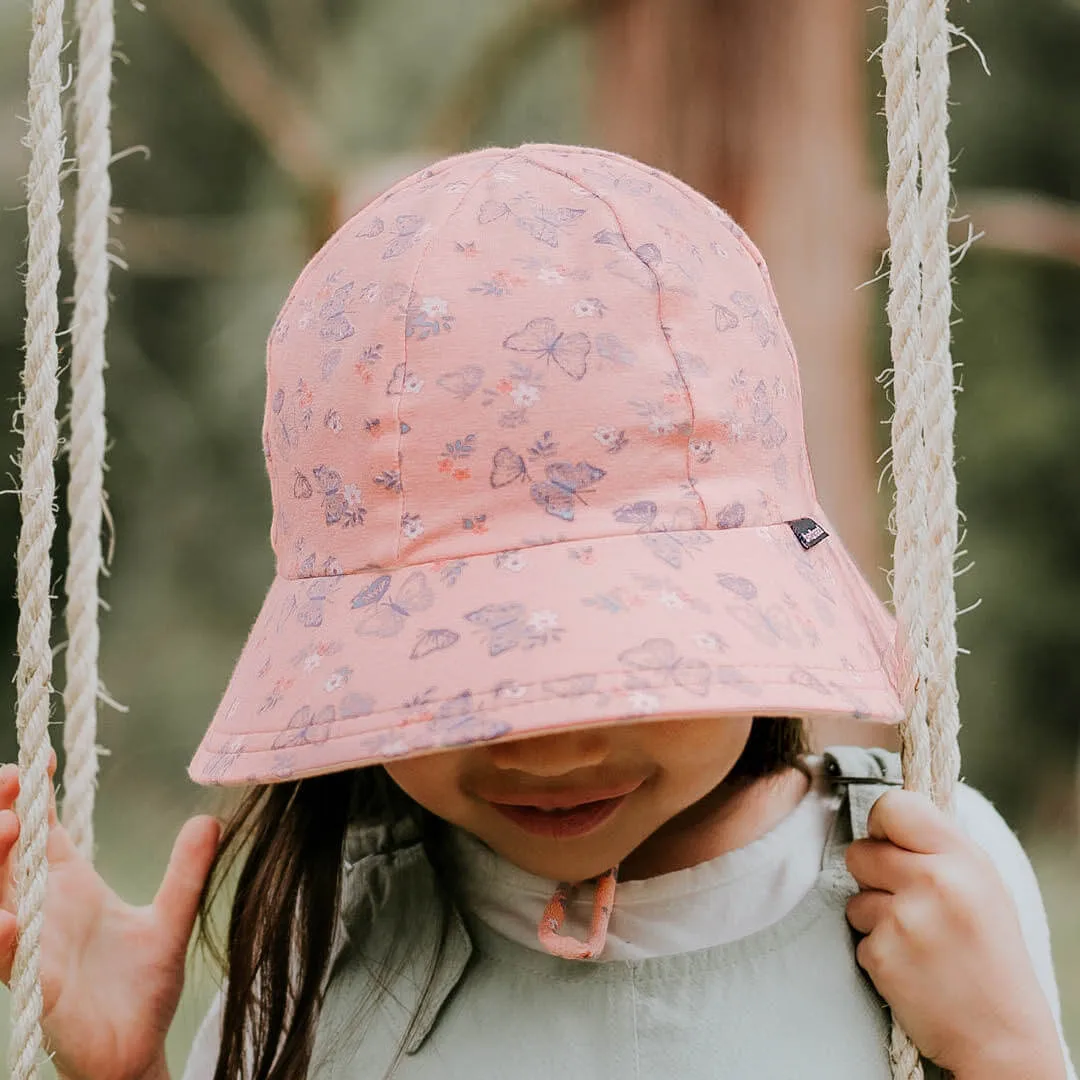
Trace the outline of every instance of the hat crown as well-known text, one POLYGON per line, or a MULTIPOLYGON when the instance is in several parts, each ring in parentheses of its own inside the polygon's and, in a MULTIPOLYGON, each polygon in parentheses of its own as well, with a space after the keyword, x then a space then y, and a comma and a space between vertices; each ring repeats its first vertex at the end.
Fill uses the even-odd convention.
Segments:
POLYGON ((797 365, 761 256, 724 211, 668 175, 615 154, 555 145, 462 154, 403 180, 348 221, 307 265, 280 314, 268 343, 268 394, 263 433, 274 506, 272 537, 280 576, 296 578, 422 563, 543 544, 641 532, 655 544, 677 544, 680 531, 766 526, 812 514, 816 502, 805 446, 797 365))

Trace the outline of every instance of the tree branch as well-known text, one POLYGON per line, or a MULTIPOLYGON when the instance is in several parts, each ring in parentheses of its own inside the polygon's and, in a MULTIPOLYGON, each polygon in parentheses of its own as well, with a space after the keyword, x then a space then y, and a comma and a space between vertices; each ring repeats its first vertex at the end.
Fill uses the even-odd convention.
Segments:
POLYGON ((224 0, 161 0, 157 6, 175 33, 186 43, 217 84, 227 104, 255 131, 276 163, 294 183, 307 204, 308 227, 315 248, 330 234, 327 222, 336 215, 338 172, 327 150, 320 124, 253 36, 224 0))
POLYGON ((607 8, 624 0, 537 0, 495 30, 482 45, 466 73, 449 92, 427 127, 423 144, 455 153, 471 145, 478 129, 505 92, 506 87, 524 64, 557 33, 576 21, 591 21, 607 8))

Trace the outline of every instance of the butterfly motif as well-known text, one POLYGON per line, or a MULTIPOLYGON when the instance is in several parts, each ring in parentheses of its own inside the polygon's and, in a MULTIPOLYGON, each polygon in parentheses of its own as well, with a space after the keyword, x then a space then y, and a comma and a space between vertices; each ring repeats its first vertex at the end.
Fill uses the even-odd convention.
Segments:
POLYGON ((424 220, 421 216, 413 214, 398 215, 393 227, 395 235, 385 249, 382 256, 383 260, 391 259, 399 256, 412 247, 422 234, 421 230, 424 225, 424 220))
POLYGON ((528 476, 527 468, 523 457, 508 446, 497 449, 493 457, 492 468, 490 476, 490 483, 493 488, 502 488, 516 481, 523 480, 528 476))
POLYGON ((301 499, 306 499, 311 497, 313 493, 313 488, 311 483, 303 473, 297 470, 294 477, 293 494, 294 498, 301 499))
POLYGON ((396 636, 405 626, 409 617, 417 612, 428 610, 434 604, 435 596, 428 584, 423 571, 414 571, 404 581, 394 597, 390 595, 391 575, 387 574, 379 576, 352 598, 351 608, 360 610, 361 614, 356 630, 358 635, 385 638, 396 636))
POLYGON ((627 524, 633 524, 645 528, 652 524, 658 512, 657 504, 650 500, 644 500, 629 504, 625 504, 617 508, 613 513, 616 521, 627 524))
POLYGON ((276 737, 271 745, 274 750, 286 749, 304 745, 317 745, 326 741, 330 733, 330 726, 337 718, 336 711, 333 705, 327 705, 314 714, 310 706, 304 705, 293 714, 285 730, 276 737))
POLYGON ((545 681, 541 684, 544 691, 561 698, 580 696, 593 692, 597 681, 597 675, 589 673, 545 681))
POLYGON ((421 630, 410 653, 410 659, 421 659, 435 652, 450 648, 460 640, 460 634, 450 629, 421 630))
POLYGON ((621 232, 609 229, 603 229, 594 234, 593 240, 595 244, 610 246, 623 250, 630 250, 630 246, 625 237, 621 232))
POLYGON ((825 684, 813 674, 805 669, 797 668, 790 673, 790 682, 795 685, 803 686, 813 690, 823 695, 827 695, 831 693, 830 687, 825 684))
POLYGON ((363 229, 355 233, 356 238, 373 238, 382 234, 385 228, 383 220, 377 216, 363 229))
POLYGON ((658 531, 641 533, 641 539, 654 555, 673 569, 682 569, 684 553, 691 554, 698 548, 710 542, 710 538, 704 534, 671 530, 665 528, 658 531))
POLYGON ((633 174, 627 173, 611 174, 586 168, 582 172, 593 177, 600 187, 606 187, 612 191, 624 191, 631 195, 641 197, 649 194, 652 190, 652 184, 633 174))
POLYGON ((479 388, 483 381, 484 371, 482 366, 471 364, 443 374, 437 380, 437 385, 448 392, 459 401, 464 401, 479 388))
POLYGON ((354 334, 355 330, 345 313, 346 304, 354 286, 354 282, 348 282, 336 288, 329 298, 322 305, 319 312, 319 335, 322 340, 338 342, 346 339, 354 334))
POLYGON ((714 303, 714 324, 718 332, 725 333, 738 327, 740 321, 738 315, 725 305, 714 303))
POLYGON ((659 284, 656 274, 651 265, 642 259, 636 252, 628 249, 604 265, 609 273, 627 280, 647 292, 656 294, 659 290, 659 284))
POLYGON ((402 361, 396 364, 392 370, 391 376, 386 387, 386 395, 391 396, 398 396, 408 393, 416 393, 422 388, 423 382, 416 374, 408 372, 406 362, 402 361))
POLYGON ((574 521, 575 501, 580 499, 584 503, 581 492, 592 492, 595 484, 606 475, 605 471, 580 460, 576 465, 566 462, 552 462, 545 467, 546 481, 533 483, 530 488, 530 494, 534 501, 545 509, 547 513, 566 521, 574 521))
POLYGON ((638 673, 627 677, 627 689, 654 688, 672 683, 698 696, 704 696, 708 693, 711 677, 711 668, 702 660, 679 657, 674 642, 666 638, 652 638, 618 655, 620 662, 638 673))
POLYGON ((529 639, 530 634, 525 621, 527 610, 521 602, 506 602, 486 605, 465 615, 467 621, 487 631, 489 654, 494 657, 513 649, 529 639))
POLYGON ((795 648, 803 644, 800 636, 787 613, 775 604, 764 610, 748 603, 744 605, 728 605, 726 609, 729 615, 746 629, 762 644, 774 647, 781 643, 795 648))
POLYGON ((716 515, 716 525, 718 529, 738 528, 744 524, 746 517, 745 505, 737 501, 724 506, 716 515))
POLYGON ((359 490, 352 484, 344 484, 340 472, 325 465, 318 465, 311 471, 322 492, 325 521, 328 526, 342 522, 346 525, 362 524, 367 511, 363 505, 359 490))
POLYGON ((231 770, 245 750, 243 739, 228 739, 218 750, 212 753, 209 761, 205 767, 204 774, 207 779, 219 781, 231 770))
POLYGON ((435 713, 434 720, 437 726, 453 729, 474 720, 476 711, 472 696, 471 691, 465 690, 441 703, 435 713))
POLYGON ((634 254, 644 263, 650 267, 657 265, 662 261, 662 255, 660 247, 654 243, 647 243, 640 246, 634 250, 634 254))
POLYGON ((534 238, 552 248, 557 248, 562 230, 576 222, 586 212, 582 209, 563 207, 548 208, 538 205, 531 215, 523 215, 515 218, 516 224, 534 238))
POLYGON ((322 625, 324 617, 324 605, 326 601, 339 585, 338 580, 326 581, 317 580, 308 585, 307 592, 307 600, 296 609, 296 620, 308 628, 316 628, 322 625))
POLYGON ((486 200, 481 206, 478 212, 477 219, 479 224, 486 225, 502 219, 510 215, 511 211, 508 203, 495 200, 486 200))
POLYGON ((597 354, 602 358, 625 367, 633 366, 636 362, 637 358, 633 350, 622 342, 616 335, 609 333, 601 333, 596 336, 595 345, 597 354))
POLYGON ((717 582, 724 588, 747 601, 754 600, 758 594, 758 590, 755 584, 749 579, 735 574, 724 572, 717 572, 716 577, 717 582))
POLYGON ((761 444, 764 449, 776 449, 787 440, 787 430, 773 413, 770 396, 764 380, 760 380, 754 389, 751 410, 753 419, 757 427, 761 444))
POLYGON ((587 374, 587 358, 591 348, 588 335, 583 332, 568 334, 559 331, 554 320, 548 317, 531 319, 522 330, 508 336, 503 343, 504 348, 533 355, 538 360, 552 361, 570 377, 579 381, 587 374))
POLYGON ((756 337, 763 348, 767 347, 775 338, 777 330, 773 317, 767 309, 761 306, 755 296, 743 291, 737 291, 731 294, 731 301, 739 310, 745 319, 749 320, 756 337))

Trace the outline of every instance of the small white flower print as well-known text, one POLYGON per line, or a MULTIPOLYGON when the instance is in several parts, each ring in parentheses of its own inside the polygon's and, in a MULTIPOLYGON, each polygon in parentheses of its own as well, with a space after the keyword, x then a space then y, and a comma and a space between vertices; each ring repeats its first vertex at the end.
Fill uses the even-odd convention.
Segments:
POLYGON ((520 699, 528 692, 526 687, 512 680, 504 680, 497 684, 494 689, 495 698, 516 699, 520 699))
POLYGON ((510 395, 519 408, 528 408, 538 403, 540 399, 540 391, 538 387, 524 382, 518 382, 515 386, 510 395))
POLYGON ((627 441, 625 432, 608 425, 600 425, 594 431, 594 437, 603 448, 610 452, 615 452, 623 447, 627 441))
POLYGON ((405 539, 410 540, 419 538, 424 532, 424 526, 420 517, 418 514, 404 514, 402 518, 401 531, 405 539))
POLYGON ((415 394, 420 392, 424 384, 423 380, 418 377, 415 373, 409 373, 404 376, 402 384, 402 389, 404 393, 411 394, 415 394))
POLYGON ((648 429, 651 434, 659 436, 668 435, 674 431, 675 427, 674 423, 669 417, 657 416, 650 421, 648 429))
POLYGON ((322 659, 317 651, 313 651, 305 656, 302 662, 302 668, 305 673, 309 673, 321 666, 322 659))
POLYGON ((566 276, 560 268, 551 266, 542 266, 538 271, 537 277, 540 282, 547 284, 551 284, 562 285, 566 280, 566 276))
POLYGON ((432 318, 440 318, 449 314, 449 306, 447 301, 439 297, 424 297, 420 304, 420 309, 423 313, 432 318))
POLYGON ((660 592, 658 596, 659 601, 666 607, 678 610, 686 606, 682 597, 677 592, 665 590, 660 592))
POLYGON ((524 554, 519 551, 507 551, 498 553, 495 557, 495 565, 497 569, 504 570, 513 573, 517 573, 524 569, 527 564, 527 560, 524 554))
POLYGON ((714 633, 708 632, 696 634, 693 640, 700 648, 706 649, 712 651, 722 651, 726 648, 726 644, 720 636, 714 633))
POLYGON ((581 299, 575 303, 572 310, 575 316, 579 318, 591 318, 602 317, 606 308, 602 301, 599 298, 593 297, 581 299))
POLYGON ((633 691, 628 696, 628 707, 636 713, 653 713, 659 708, 660 702, 659 698, 655 695, 647 693, 643 691, 633 691))
POLYGON ((540 610, 532 613, 529 618, 526 624, 531 631, 539 633, 545 633, 557 629, 559 624, 559 617, 557 613, 549 610, 540 610))

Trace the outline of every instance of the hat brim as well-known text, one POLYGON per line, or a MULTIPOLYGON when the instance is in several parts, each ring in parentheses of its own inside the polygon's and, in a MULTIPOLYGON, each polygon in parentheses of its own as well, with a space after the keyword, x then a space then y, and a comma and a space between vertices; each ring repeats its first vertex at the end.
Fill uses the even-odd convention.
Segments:
POLYGON ((757 528, 645 533, 572 542, 555 540, 526 548, 363 573, 273 581, 225 695, 188 771, 196 783, 229 785, 279 782, 493 741, 630 721, 745 715, 850 718, 893 725, 902 719, 893 655, 894 622, 834 534, 805 551, 789 526, 783 523, 757 528))

